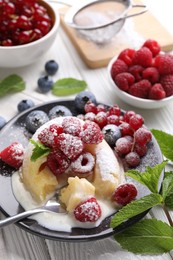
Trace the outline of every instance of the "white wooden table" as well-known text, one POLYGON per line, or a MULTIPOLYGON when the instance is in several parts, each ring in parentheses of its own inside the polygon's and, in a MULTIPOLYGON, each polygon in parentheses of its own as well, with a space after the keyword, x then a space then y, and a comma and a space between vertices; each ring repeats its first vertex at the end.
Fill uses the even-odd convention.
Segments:
MULTIPOLYGON (((53 100, 61 100, 51 94, 41 94, 36 91, 37 81, 38 77, 43 74, 44 65, 47 60, 54 59, 59 63, 59 71, 54 78, 55 80, 60 78, 71 77, 85 80, 88 84, 89 89, 94 93, 99 101, 106 103, 113 104, 117 103, 123 109, 127 110, 131 109, 136 110, 135 108, 127 105, 118 99, 108 81, 107 72, 106 68, 91 70, 84 64, 77 52, 62 29, 60 28, 56 41, 48 53, 39 61, 31 66, 15 69, 0 69, 0 80, 11 73, 16 73, 22 76, 26 82, 26 90, 22 92, 4 97, 0 99, 0 114, 8 120, 17 114, 17 105, 20 100, 31 98, 37 104, 53 100)), ((129 253, 122 250, 111 237, 99 241, 91 242, 74 243, 54 241, 38 237, 22 230, 13 224, 0 230, 0 260, 51 260, 93 260, 103 260, 138 259, 153 260, 166 259, 164 260, 172 259, 173 253, 156 256, 142 256, 129 253)), ((149 111, 147 110, 137 110, 145 119, 145 124, 150 128, 161 129, 165 131, 173 132, 173 119, 172 115, 173 107, 173 103, 168 106, 161 109, 149 111)), ((173 4, 172 0, 146 0, 146 2, 167 29, 173 34, 173 18, 172 11, 173 4)), ((164 214, 158 208, 154 208, 147 216, 154 217, 166 221, 164 214)), ((0 213, 1 219, 5 217, 0 213)), ((74 98, 71 95, 70 99, 74 98)))

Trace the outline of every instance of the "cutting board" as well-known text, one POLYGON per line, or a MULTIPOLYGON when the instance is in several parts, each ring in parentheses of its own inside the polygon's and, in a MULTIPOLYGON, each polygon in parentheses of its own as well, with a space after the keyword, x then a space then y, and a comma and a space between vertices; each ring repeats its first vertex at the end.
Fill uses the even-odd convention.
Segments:
MULTIPOLYGON (((161 25, 159 21, 153 15, 149 9, 146 13, 127 19, 123 27, 119 33, 108 43, 101 45, 95 43, 87 40, 80 35, 76 30, 68 26, 64 21, 63 17, 65 16, 61 15, 61 23, 64 30, 67 34, 83 60, 89 68, 98 68, 107 66, 112 57, 119 54, 122 49, 129 48, 139 48, 145 39, 153 39, 159 42, 163 51, 167 52, 173 50, 173 36, 167 31, 165 27, 161 25)), ((60 13, 65 13, 69 8, 63 8, 60 13)), ((139 0, 134 0, 135 4, 140 4, 139 0)))

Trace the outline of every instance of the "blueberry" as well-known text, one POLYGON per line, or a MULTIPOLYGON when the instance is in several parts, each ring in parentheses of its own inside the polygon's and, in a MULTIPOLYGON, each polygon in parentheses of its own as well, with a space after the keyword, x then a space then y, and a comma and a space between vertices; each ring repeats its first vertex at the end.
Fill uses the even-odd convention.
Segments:
POLYGON ((62 116, 72 116, 72 114, 70 110, 66 107, 61 105, 56 105, 58 106, 53 107, 49 112, 48 114, 50 119, 51 119, 62 116))
POLYGON ((0 130, 5 126, 6 122, 5 117, 4 119, 1 115, 0 118, 0 130))
POLYGON ((35 133, 35 132, 38 128, 49 120, 48 116, 44 111, 38 110, 36 110, 31 112, 27 115, 26 120, 26 129, 31 132, 34 133, 35 133))
POLYGON ((17 107, 19 112, 25 111, 25 110, 30 108, 36 105, 34 103, 32 100, 28 99, 25 100, 23 100, 19 102, 17 107))
POLYGON ((46 62, 45 67, 45 69, 49 76, 50 75, 54 75, 58 70, 59 66, 57 62, 53 60, 49 60, 51 61, 46 62))
POLYGON ((118 126, 111 124, 106 125, 105 127, 103 127, 102 131, 104 135, 104 138, 108 144, 112 147, 116 146, 115 145, 115 143, 121 136, 121 132, 118 126))
POLYGON ((39 91, 42 93, 46 93, 50 91, 54 83, 52 79, 50 78, 52 77, 50 77, 46 75, 47 76, 43 76, 39 78, 37 82, 39 91))
POLYGON ((92 92, 88 91, 83 91, 79 93, 78 93, 75 98, 74 103, 75 101, 75 105, 78 111, 79 111, 82 113, 86 112, 84 110, 84 108, 85 104, 89 101, 90 101, 96 104, 97 102, 96 103, 96 98, 92 92))

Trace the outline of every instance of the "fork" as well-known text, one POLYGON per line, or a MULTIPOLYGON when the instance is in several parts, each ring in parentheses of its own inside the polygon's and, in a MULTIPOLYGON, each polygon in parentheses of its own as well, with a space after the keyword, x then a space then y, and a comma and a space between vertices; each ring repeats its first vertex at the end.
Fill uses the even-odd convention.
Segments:
POLYGON ((46 204, 40 207, 29 210, 23 212, 7 218, 3 220, 0 220, 0 228, 3 227, 4 227, 10 224, 15 223, 25 218, 33 215, 38 213, 45 212, 53 212, 58 213, 65 214, 68 212, 64 209, 63 209, 59 202, 56 200, 56 196, 55 196, 48 200, 46 204))

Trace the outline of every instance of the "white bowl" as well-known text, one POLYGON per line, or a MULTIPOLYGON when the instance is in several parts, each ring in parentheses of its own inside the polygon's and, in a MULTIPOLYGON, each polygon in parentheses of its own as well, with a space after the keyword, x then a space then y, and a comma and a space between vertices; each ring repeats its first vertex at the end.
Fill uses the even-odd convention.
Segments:
POLYGON ((39 39, 30 43, 16 46, 10 46, 6 47, 4 46, 0 46, 0 67, 3 68, 12 68, 24 66, 31 64, 35 62, 39 59, 49 50, 53 43, 56 37, 58 30, 60 22, 59 12, 55 12, 55 11, 51 5, 42 0, 39 0, 39 4, 44 6, 53 20, 53 26, 52 28, 46 35, 39 39))
POLYGON ((111 69, 114 62, 117 58, 117 55, 110 60, 110 61, 108 65, 108 77, 111 84, 114 88, 115 92, 119 98, 128 104, 133 106, 136 107, 144 109, 154 109, 163 107, 167 105, 171 102, 173 102, 173 96, 168 97, 160 100, 156 100, 139 98, 131 95, 124 91, 120 90, 113 80, 111 76, 111 69))

